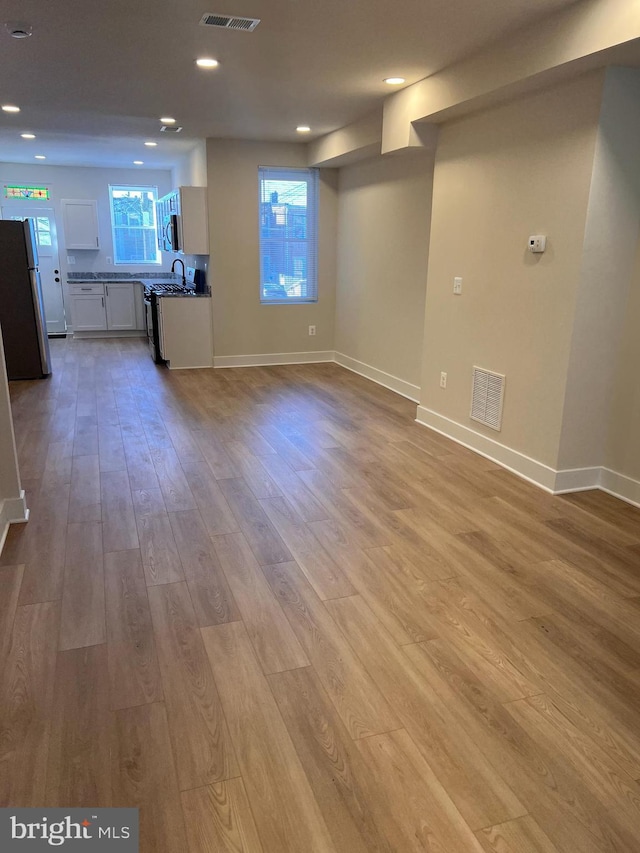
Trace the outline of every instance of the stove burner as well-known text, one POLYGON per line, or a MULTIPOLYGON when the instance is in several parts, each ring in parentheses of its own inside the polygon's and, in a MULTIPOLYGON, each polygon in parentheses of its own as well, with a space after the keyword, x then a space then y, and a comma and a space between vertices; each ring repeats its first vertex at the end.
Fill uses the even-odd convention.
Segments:
POLYGON ((158 295, 174 293, 191 293, 194 289, 180 284, 168 283, 166 284, 155 284, 149 287, 148 288, 148 292, 158 294, 158 295))

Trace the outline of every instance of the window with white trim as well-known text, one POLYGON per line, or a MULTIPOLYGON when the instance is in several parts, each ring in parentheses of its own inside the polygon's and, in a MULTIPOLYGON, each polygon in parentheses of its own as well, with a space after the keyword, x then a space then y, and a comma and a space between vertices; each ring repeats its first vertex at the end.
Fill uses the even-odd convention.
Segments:
POLYGON ((280 303, 284 304, 317 302, 317 274, 318 170, 268 167, 259 167, 259 226, 260 248, 260 299, 263 304, 280 303))
POLYGON ((157 188, 136 186, 109 186, 109 192, 112 227, 114 259, 114 264, 160 264, 161 260, 157 245, 156 232, 156 210, 157 188))

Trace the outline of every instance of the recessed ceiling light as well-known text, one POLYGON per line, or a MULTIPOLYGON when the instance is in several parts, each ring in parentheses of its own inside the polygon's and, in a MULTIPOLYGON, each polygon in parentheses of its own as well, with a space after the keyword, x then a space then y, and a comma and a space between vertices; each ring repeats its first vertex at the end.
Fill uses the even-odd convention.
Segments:
POLYGON ((35 155, 35 159, 43 160, 47 158, 46 157, 45 155, 35 155))
POLYGON ((386 84, 393 85, 399 85, 405 83, 405 78, 401 77, 388 77, 383 80, 386 84))
POLYGON ((29 133, 22 133, 21 136, 24 139, 31 140, 36 138, 35 134, 29 133))
POLYGON ((143 165, 144 163, 143 161, 139 160, 134 160, 133 163, 135 165, 143 165))
POLYGON ((301 133, 305 133, 310 132, 311 128, 309 126, 305 125, 301 125, 296 128, 297 132, 301 133))
POLYGON ((11 37, 18 39, 26 39, 32 35, 33 29, 31 25, 23 22, 11 22, 5 24, 5 28, 11 37))
POLYGON ((205 68, 213 68, 218 67, 219 63, 217 59, 203 57, 196 60, 196 64, 200 67, 205 68))
POLYGON ((6 105, 2 105, 2 110, 6 112, 12 113, 16 113, 20 112, 20 108, 17 106, 8 104, 6 105))
POLYGON ((174 124, 176 121, 176 119, 172 117, 161 117, 160 120, 163 124, 174 124))
POLYGON ((145 146, 150 147, 156 147, 158 143, 154 141, 145 141, 144 144, 145 146))

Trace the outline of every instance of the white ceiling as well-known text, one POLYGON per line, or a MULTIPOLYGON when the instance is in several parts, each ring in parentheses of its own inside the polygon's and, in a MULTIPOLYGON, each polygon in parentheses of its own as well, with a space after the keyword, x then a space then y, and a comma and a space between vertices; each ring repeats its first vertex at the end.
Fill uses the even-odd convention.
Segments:
POLYGON ((200 138, 209 136, 299 141, 295 126, 309 123, 313 132, 304 141, 339 128, 372 110, 390 90, 381 80, 389 75, 404 75, 408 84, 432 74, 513 29, 570 4, 572 0, 327 0, 56 0, 3 0, 0 10, 0 102, 20 105, 20 114, 0 113, 0 161, 36 163, 33 154, 46 154, 48 164, 122 166, 141 158, 149 168, 169 168, 200 138), (205 12, 217 12, 262 19, 253 34, 198 26, 205 12), (33 35, 25 40, 12 39, 4 29, 4 22, 25 22, 33 26, 33 35), (185 129, 179 137, 164 137, 158 117, 172 114, 185 129), (222 65, 214 71, 202 71, 193 62, 201 55, 214 56, 222 65), (18 134, 33 131, 38 139, 26 143, 18 134), (146 139, 159 142, 157 149, 144 148, 146 139))

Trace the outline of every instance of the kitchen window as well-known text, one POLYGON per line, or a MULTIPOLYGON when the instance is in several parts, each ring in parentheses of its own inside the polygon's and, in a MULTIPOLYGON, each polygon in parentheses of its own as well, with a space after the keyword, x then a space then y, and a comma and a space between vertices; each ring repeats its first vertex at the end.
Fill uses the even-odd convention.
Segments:
POLYGON ((259 167, 259 226, 260 248, 260 301, 265 304, 275 303, 284 304, 317 302, 317 273, 318 169, 289 169, 270 167, 259 167))
POLYGON ((156 240, 156 209, 157 189, 153 187, 125 186, 109 186, 112 227, 114 259, 114 264, 157 264, 161 262, 156 240))

